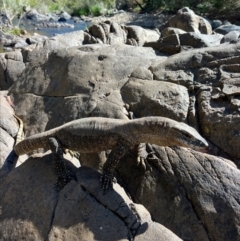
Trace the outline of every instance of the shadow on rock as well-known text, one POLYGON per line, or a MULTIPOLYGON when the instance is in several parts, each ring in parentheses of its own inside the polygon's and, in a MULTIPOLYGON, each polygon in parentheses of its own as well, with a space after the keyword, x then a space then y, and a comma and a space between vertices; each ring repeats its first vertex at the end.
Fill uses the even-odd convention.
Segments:
POLYGON ((152 221, 149 213, 142 205, 134 204, 127 196, 123 189, 117 184, 104 195, 100 186, 100 173, 88 167, 82 167, 78 169, 72 166, 69 168, 75 175, 76 180, 73 180, 64 187, 59 194, 55 187, 57 179, 52 167, 52 154, 34 158, 31 157, 21 165, 10 172, 2 181, 0 185, 0 237, 4 240, 93 240, 103 240, 107 241, 124 240, 135 240, 139 241, 144 240, 180 240, 178 237, 161 225, 152 221))

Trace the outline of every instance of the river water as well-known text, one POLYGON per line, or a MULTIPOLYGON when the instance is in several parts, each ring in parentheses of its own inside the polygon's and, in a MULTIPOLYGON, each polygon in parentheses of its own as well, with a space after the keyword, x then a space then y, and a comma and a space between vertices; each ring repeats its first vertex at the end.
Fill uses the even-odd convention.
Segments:
MULTIPOLYGON (((47 27, 49 28, 42 27, 37 28, 31 21, 26 22, 22 22, 20 25, 20 28, 25 29, 28 33, 32 34, 37 33, 37 34, 45 36, 50 37, 54 36, 58 34, 62 34, 80 30, 84 30, 92 24, 89 22, 80 21, 76 23, 75 24, 74 20, 70 19, 62 23, 66 23, 74 25, 74 28, 66 27, 53 28, 47 27)), ((0 53, 2 53, 6 52, 6 51, 1 43, 0 44, 0 53)), ((13 23, 17 23, 16 19, 13 23)))
POLYGON ((32 24, 28 22, 29 23, 24 23, 24 25, 19 27, 23 28, 29 32, 30 34, 37 33, 44 36, 51 37, 57 34, 62 34, 80 30, 84 30, 91 24, 88 22, 81 21, 77 23, 73 22, 75 21, 71 19, 63 23, 73 24, 74 26, 74 28, 66 27, 53 28, 47 27, 49 28, 41 27, 37 28, 32 24))

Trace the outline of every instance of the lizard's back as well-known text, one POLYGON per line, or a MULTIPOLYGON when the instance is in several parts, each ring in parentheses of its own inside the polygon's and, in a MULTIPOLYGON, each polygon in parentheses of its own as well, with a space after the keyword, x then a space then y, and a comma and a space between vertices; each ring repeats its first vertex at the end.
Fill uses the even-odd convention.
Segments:
POLYGON ((81 152, 97 152, 105 150, 114 148, 117 143, 121 127, 125 123, 129 120, 123 120, 107 118, 97 117, 92 117, 90 118, 84 118, 72 121, 58 127, 42 133, 31 136, 19 143, 14 147, 15 152, 19 155, 25 154, 35 150, 41 148, 49 149, 48 145, 48 141, 49 137, 54 137, 58 138, 64 147, 69 149, 74 150, 81 152))

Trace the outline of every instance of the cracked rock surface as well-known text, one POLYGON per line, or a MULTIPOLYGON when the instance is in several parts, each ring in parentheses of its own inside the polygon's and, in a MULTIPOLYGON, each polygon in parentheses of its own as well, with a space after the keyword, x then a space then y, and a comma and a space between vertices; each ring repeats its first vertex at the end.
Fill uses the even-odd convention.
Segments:
POLYGON ((42 157, 30 158, 20 166, 15 169, 5 178, 1 178, 0 191, 1 200, 0 231, 0 236, 2 240, 104 240, 108 241, 119 240, 135 240, 139 241, 146 240, 178 241, 182 240, 166 228, 158 223, 152 221, 149 213, 142 205, 133 203, 128 197, 124 191, 118 184, 114 184, 114 190, 109 190, 108 195, 103 195, 102 191, 99 187, 100 174, 89 167, 82 167, 78 169, 69 163, 69 168, 75 175, 75 179, 65 186, 59 194, 56 190, 56 176, 53 172, 51 164, 52 155, 49 154, 42 157), (22 185, 29 191, 22 192, 22 185))
POLYGON ((174 148, 153 146, 154 156, 148 159, 148 170, 144 171, 141 167, 136 167, 136 157, 132 154, 122 161, 118 170, 124 180, 130 194, 138 202, 142 204, 149 210, 152 215, 153 219, 162 224, 184 239, 189 240, 203 241, 214 240, 222 241, 227 240, 239 240, 240 204, 240 172, 234 164, 225 159, 183 148, 174 148))

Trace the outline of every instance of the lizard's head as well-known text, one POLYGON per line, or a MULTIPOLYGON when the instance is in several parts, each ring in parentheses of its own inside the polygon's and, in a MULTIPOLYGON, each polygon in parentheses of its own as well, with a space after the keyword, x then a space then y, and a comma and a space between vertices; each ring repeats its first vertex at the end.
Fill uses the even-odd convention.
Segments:
POLYGON ((188 147, 198 151, 206 151, 207 147, 208 149, 208 144, 206 140, 193 128, 184 123, 180 122, 178 123, 176 123, 171 126, 170 129, 169 137, 174 144, 174 142, 179 146, 188 147))

